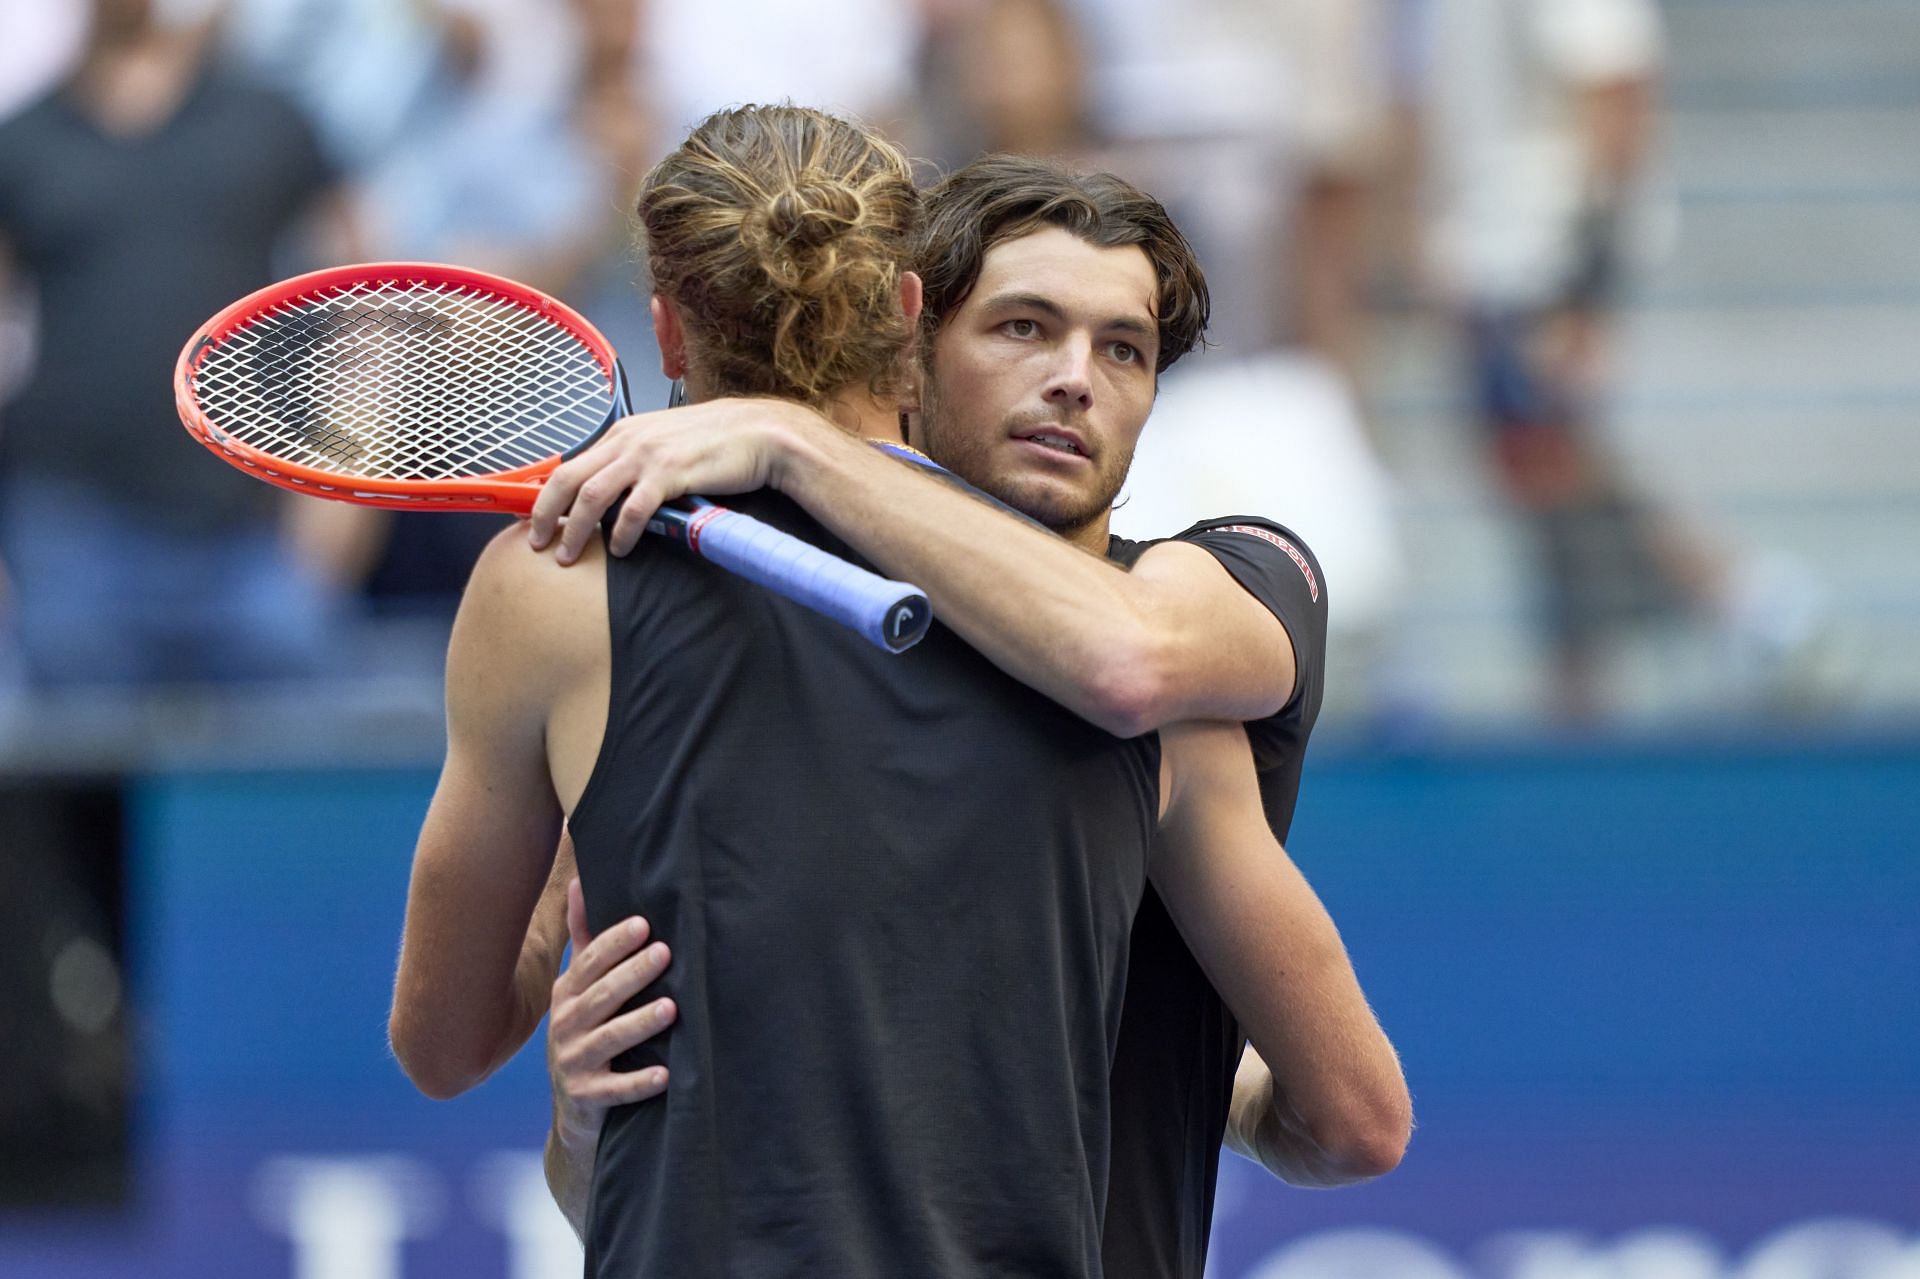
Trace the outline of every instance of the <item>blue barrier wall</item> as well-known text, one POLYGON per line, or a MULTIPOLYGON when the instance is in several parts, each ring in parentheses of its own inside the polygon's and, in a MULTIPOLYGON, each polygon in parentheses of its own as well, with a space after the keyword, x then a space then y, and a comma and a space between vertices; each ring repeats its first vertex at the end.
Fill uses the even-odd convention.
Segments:
MULTIPOLYGON (((1404 1058, 1423 1125, 1401 1171, 1373 1186, 1332 1193, 1292 1192, 1235 1159, 1224 1170, 1213 1270, 1221 1279, 1383 1275, 1541 1279, 1580 1275, 1865 1279, 1920 1244, 1920 743, 1832 743, 1491 748, 1402 757, 1325 755, 1310 766, 1292 849, 1341 924, 1367 989, 1404 1058)), ((167 774, 133 783, 131 909, 142 1056, 140 1202, 122 1214, 0 1215, 0 1275, 463 1277, 573 1274, 578 1257, 540 1200, 534 1161, 547 1107, 541 1064, 531 1051, 470 1097, 445 1105, 418 1098, 384 1051, 384 1023, 411 844, 432 780, 422 772, 167 774)))

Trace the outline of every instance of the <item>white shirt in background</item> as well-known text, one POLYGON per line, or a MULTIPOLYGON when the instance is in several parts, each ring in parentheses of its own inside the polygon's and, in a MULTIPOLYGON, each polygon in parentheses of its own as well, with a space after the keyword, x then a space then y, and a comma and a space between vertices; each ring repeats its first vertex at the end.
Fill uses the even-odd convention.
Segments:
POLYGON ((1164 382, 1140 442, 1122 503, 1112 515, 1113 532, 1135 539, 1170 536, 1205 518, 1242 514, 1274 518, 1298 533, 1320 560, 1329 586, 1329 628, 1344 636, 1376 630, 1391 618, 1405 579, 1393 507, 1393 483, 1368 442, 1351 390, 1339 373, 1312 355, 1276 352, 1255 359, 1226 361, 1213 352, 1189 356, 1164 382))
MULTIPOLYGON (((1444 289, 1480 303, 1526 308, 1555 298, 1575 268, 1577 224, 1590 188, 1586 151, 1579 128, 1579 94, 1589 86, 1654 75, 1664 51, 1660 18, 1652 0, 1426 0, 1423 113, 1427 128, 1426 196, 1431 264, 1444 289)), ((1638 219, 1644 236, 1652 208, 1642 202, 1638 219)))
POLYGON ((910 98, 921 29, 916 6, 906 0, 732 0, 649 0, 646 12, 646 83, 659 114, 660 136, 674 146, 704 117, 725 107, 784 102, 823 109, 871 124, 882 124, 910 98))

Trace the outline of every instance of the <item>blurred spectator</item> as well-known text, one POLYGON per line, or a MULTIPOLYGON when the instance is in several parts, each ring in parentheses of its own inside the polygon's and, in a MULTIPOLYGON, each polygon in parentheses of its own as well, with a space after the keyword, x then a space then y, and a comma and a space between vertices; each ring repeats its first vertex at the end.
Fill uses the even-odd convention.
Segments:
POLYGON ((564 291, 588 260, 624 232, 625 195, 638 181, 650 134, 629 79, 634 35, 631 22, 609 28, 622 6, 555 0, 442 0, 429 7, 440 19, 442 67, 435 94, 367 178, 369 233, 391 256, 451 261, 504 274, 549 291, 564 291), (624 48, 608 48, 611 39, 625 40, 624 48))
POLYGON ((1085 158, 1096 167, 1112 169, 1156 194, 1167 206, 1209 269, 1213 308, 1209 339, 1220 355, 1235 360, 1273 349, 1281 335, 1274 283, 1285 266, 1285 241, 1274 231, 1284 224, 1291 185, 1287 169, 1288 86, 1281 22, 1270 0, 1067 0, 1083 41, 1088 121, 1100 147, 1085 158))
MULTIPOLYGON (((30 679, 44 683, 267 676, 316 669, 327 650, 334 574, 347 572, 345 562, 296 561, 280 524, 280 495, 201 454, 184 436, 173 413, 168 376, 182 344, 214 310, 271 280, 274 243, 333 193, 335 177, 306 122, 279 96, 214 67, 207 58, 211 18, 158 20, 146 0, 97 0, 81 62, 68 80, 0 126, 0 244, 36 302, 39 353, 0 430, 0 552, 12 581, 7 613, 30 679)), ((351 540, 324 519, 307 519, 313 546, 351 559, 351 540)))
POLYGON ((314 121, 330 154, 349 174, 358 175, 387 156, 440 90, 447 61, 442 48, 455 40, 446 28, 450 19, 430 0, 231 0, 224 35, 230 48, 265 79, 293 98, 314 121))
POLYGON ((921 55, 923 95, 916 142, 947 167, 957 167, 986 152, 1009 152, 1074 160, 1085 158, 1093 140, 1086 76, 1086 48, 1073 13, 1059 0, 950 0, 930 14, 921 55))
POLYGON ((1370 250, 1376 232, 1376 204, 1391 160, 1394 137, 1390 67, 1391 45, 1389 14, 1383 0, 1282 0, 1275 7, 1289 92, 1285 123, 1295 176, 1288 237, 1289 249, 1277 282, 1283 297, 1282 332, 1326 360, 1352 382, 1362 357, 1370 250))
POLYGON ((1663 29, 1653 0, 1428 0, 1425 30, 1426 211, 1431 280, 1461 328, 1478 405, 1509 498, 1527 515, 1539 551, 1561 711, 1580 718, 1597 710, 1599 666, 1609 635, 1622 624, 1683 609, 1737 629, 1761 627, 1760 641, 1787 642, 1797 620, 1752 598, 1755 580, 1634 490, 1599 429, 1599 411, 1611 380, 1610 343, 1615 300, 1653 221, 1647 172, 1655 124, 1663 29))
POLYGON ((708 114, 724 106, 789 100, 887 128, 898 127, 916 90, 912 73, 921 20, 913 0, 845 0, 808 4, 782 0, 734 0, 722 5, 706 0, 644 0, 641 49, 643 77, 658 112, 663 137, 676 141, 708 114))

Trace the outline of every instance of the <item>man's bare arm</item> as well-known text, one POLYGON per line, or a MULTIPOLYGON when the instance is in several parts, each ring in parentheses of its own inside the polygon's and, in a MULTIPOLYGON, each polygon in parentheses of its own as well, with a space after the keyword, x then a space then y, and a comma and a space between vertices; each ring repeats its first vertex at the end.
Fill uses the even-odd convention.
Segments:
POLYGON ((884 572, 924 587, 938 616, 1003 670, 1103 728, 1127 736, 1187 718, 1257 720, 1280 710, 1295 690, 1295 655, 1286 629, 1205 550, 1178 542, 1151 547, 1130 572, 868 446, 801 406, 766 400, 724 400, 626 420, 548 481, 532 516, 534 545, 545 545, 565 515, 559 556, 565 561, 590 538, 600 516, 630 489, 608 543, 615 554, 629 550, 659 503, 687 493, 732 493, 770 486, 784 492, 884 572))
POLYGON ((1224 1143, 1228 1148, 1259 1164, 1288 1184, 1306 1188, 1328 1188, 1352 1183, 1391 1170, 1398 1156, 1390 1164, 1382 1157, 1373 1174, 1354 1173, 1352 1166, 1332 1170, 1324 1149, 1278 1085, 1270 1068, 1250 1044, 1243 1052, 1234 1083, 1224 1143))
POLYGON ((1202 967, 1249 1035, 1258 1054, 1243 1066, 1234 1096, 1232 1133, 1235 1146, 1293 1185, 1336 1186, 1379 1176, 1396 1166, 1411 1134, 1411 1103, 1396 1055, 1365 1000, 1332 919, 1267 827, 1243 727, 1234 724, 1184 724, 1161 733, 1174 788, 1152 865, 1152 880, 1202 967))
POLYGON ((546 719, 565 660, 541 642, 554 628, 537 625, 542 597, 539 562, 516 538, 496 539, 476 565, 450 641, 447 669, 448 755, 416 849, 390 1027, 393 1050, 411 1079, 429 1096, 451 1097, 482 1081, 526 1041, 546 1009, 549 986, 540 982, 539 937, 528 930, 549 875, 562 821, 544 751, 546 719))

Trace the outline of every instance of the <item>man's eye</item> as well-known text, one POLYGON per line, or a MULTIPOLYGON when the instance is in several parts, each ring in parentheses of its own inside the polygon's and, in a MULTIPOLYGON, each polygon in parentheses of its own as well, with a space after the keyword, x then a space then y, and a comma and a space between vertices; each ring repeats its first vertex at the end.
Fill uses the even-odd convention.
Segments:
POLYGON ((1026 338, 1036 336, 1038 332, 1037 323, 1030 319, 1014 319, 1005 323, 1003 327, 1009 335, 1018 338, 1026 338))
POLYGON ((1139 362, 1140 356, 1139 349, 1125 342, 1115 342, 1111 348, 1112 356, 1117 361, 1123 364, 1133 364, 1139 362))

